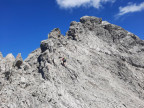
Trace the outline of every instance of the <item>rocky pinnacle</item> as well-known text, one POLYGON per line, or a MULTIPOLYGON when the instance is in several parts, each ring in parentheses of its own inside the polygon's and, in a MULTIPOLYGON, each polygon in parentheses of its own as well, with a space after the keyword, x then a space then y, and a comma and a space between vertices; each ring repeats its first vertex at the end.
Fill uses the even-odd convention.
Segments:
POLYGON ((3 59, 3 56, 1 52, 0 53, 0 60, 3 59))

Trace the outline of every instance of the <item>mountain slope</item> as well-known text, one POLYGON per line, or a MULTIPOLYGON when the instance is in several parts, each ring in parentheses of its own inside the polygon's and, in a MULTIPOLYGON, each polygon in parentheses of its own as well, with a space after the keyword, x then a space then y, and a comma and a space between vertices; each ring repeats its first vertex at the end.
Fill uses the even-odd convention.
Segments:
POLYGON ((21 60, 21 56, 18 56, 15 61, 12 55, 5 58, 4 59, 0 53, 0 96, 0 107, 9 108, 7 107, 14 108, 81 108, 144 108, 144 56, 143 58, 144 50, 144 41, 139 39, 138 37, 131 33, 118 26, 114 25, 102 20, 101 18, 86 16, 80 18, 80 22, 71 22, 69 30, 66 35, 67 36, 62 36, 59 29, 57 28, 53 30, 49 34, 48 39, 41 42, 40 48, 32 52, 25 61, 21 60), (66 59, 66 63, 64 66, 62 63, 62 59, 64 56, 66 59), (17 65, 19 62, 20 67, 17 65), (20 65, 20 60, 22 63, 20 65))

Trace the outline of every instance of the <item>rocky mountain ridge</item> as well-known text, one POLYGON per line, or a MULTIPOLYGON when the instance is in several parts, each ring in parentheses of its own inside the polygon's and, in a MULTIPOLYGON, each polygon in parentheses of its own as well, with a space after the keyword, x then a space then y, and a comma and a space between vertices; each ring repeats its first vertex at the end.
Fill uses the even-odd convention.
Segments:
POLYGON ((70 27, 65 36, 63 36, 58 28, 53 29, 48 35, 48 39, 41 42, 40 47, 34 51, 23 61, 20 53, 15 59, 11 53, 5 59, 0 52, 0 107, 5 108, 144 108, 144 41, 140 39, 135 35, 129 32, 118 26, 109 23, 104 21, 100 18, 89 16, 85 16, 80 18, 80 22, 72 21, 70 27), (65 57, 66 59, 66 63, 64 66, 61 59, 65 57))

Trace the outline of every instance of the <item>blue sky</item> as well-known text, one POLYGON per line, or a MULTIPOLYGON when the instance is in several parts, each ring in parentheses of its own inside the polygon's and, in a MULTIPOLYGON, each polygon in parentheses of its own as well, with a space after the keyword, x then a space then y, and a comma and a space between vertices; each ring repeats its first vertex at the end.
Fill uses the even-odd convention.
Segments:
POLYGON ((9 53, 13 53, 15 57, 18 53, 22 53, 23 58, 25 59, 31 52, 37 48, 39 48, 40 44, 41 41, 47 39, 47 36, 50 31, 54 28, 60 28, 61 32, 65 35, 66 31, 69 29, 69 25, 71 21, 79 21, 80 17, 87 15, 92 16, 100 17, 104 20, 106 20, 111 23, 118 25, 140 37, 142 39, 144 39, 144 0, 0 0, 0 52, 2 52, 4 57, 5 56, 9 53))

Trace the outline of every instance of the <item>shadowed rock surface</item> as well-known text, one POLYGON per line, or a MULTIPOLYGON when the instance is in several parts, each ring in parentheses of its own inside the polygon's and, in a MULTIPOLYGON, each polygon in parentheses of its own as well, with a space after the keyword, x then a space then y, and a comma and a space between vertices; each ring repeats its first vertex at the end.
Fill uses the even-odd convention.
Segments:
POLYGON ((1 52, 0 55, 0 107, 3 108, 144 108, 144 41, 140 39, 135 35, 129 32, 118 26, 111 24, 108 22, 104 21, 100 18, 87 16, 83 16, 85 17, 80 18, 80 22, 72 21, 69 29, 65 36, 63 36, 58 28, 56 28, 49 33, 48 39, 41 42, 40 48, 37 49, 30 54, 24 62, 21 58, 20 61, 21 61, 20 65, 16 65, 17 57, 16 59, 11 55, 3 59, 1 52), (64 67, 62 64, 62 58, 66 56, 66 62, 64 67))
POLYGON ((17 56, 15 61, 14 64, 15 67, 20 68, 23 62, 23 60, 21 56, 21 54, 20 52, 17 56))

